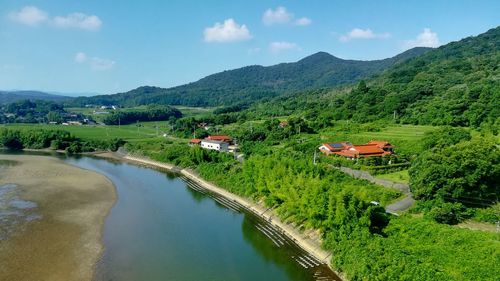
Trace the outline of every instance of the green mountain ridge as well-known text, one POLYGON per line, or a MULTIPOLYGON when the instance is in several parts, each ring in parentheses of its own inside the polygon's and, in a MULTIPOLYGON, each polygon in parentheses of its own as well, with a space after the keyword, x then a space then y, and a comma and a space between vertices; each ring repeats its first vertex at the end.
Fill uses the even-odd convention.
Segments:
POLYGON ((201 106, 211 106, 232 105, 242 103, 252 103, 265 98, 278 96, 284 93, 301 91, 318 88, 329 88, 352 83, 364 78, 370 77, 379 73, 392 66, 408 59, 426 53, 430 48, 414 48, 391 58, 371 61, 347 60, 341 59, 324 52, 319 52, 293 63, 283 63, 267 67, 255 65, 225 71, 210 75, 195 82, 167 89, 158 87, 145 86, 123 93, 90 97, 79 97, 72 102, 79 105, 90 104, 116 104, 124 106, 132 106, 148 104, 159 104, 201 106))
POLYGON ((71 99, 71 97, 61 95, 51 94, 45 92, 28 90, 16 90, 12 91, 0 91, 0 104, 3 104, 15 102, 23 100, 34 100, 55 101, 53 102, 63 101, 71 99))
MULTIPOLYGON (((255 105, 249 112, 274 116, 282 116, 294 114, 301 114, 315 120, 333 120, 350 119, 360 122, 368 122, 393 118, 402 123, 477 127, 484 123, 500 125, 500 27, 496 27, 482 34, 447 44, 401 63, 396 64, 377 77, 362 83, 348 91, 330 90, 319 90, 283 96, 262 104, 255 105)), ((329 126, 327 121, 324 126, 329 126)))

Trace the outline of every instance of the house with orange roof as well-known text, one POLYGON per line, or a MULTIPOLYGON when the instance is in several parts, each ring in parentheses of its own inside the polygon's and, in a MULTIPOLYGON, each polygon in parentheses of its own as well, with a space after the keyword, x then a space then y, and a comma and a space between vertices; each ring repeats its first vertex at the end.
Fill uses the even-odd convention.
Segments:
POLYGON ((225 142, 230 143, 232 142, 232 138, 226 135, 211 135, 205 138, 207 140, 211 140, 225 142))
POLYGON ((330 155, 330 154, 344 150, 349 148, 353 146, 350 142, 336 142, 334 143, 323 143, 319 148, 320 151, 326 155, 330 155))
POLYGON ((321 152, 327 155, 335 154, 341 156, 352 159, 363 157, 379 157, 393 154, 393 146, 389 142, 381 141, 371 141, 366 144, 354 145, 349 142, 323 143, 319 148, 321 152))
POLYGON ((196 145, 200 145, 202 140, 200 139, 199 139, 193 138, 195 139, 191 139, 189 142, 189 145, 192 146, 196 145))

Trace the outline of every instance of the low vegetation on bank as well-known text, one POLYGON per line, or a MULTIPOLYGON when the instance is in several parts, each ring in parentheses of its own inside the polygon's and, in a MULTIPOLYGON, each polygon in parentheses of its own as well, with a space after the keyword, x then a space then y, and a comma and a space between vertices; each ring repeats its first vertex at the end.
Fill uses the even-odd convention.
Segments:
POLYGON ((46 130, 42 129, 22 130, 18 130, 6 128, 0 128, 0 144, 5 148, 13 150, 30 149, 43 149, 64 150, 69 153, 92 152, 98 150, 108 150, 115 151, 125 143, 122 139, 105 139, 99 140, 81 139, 70 134, 69 132, 61 130, 46 130))

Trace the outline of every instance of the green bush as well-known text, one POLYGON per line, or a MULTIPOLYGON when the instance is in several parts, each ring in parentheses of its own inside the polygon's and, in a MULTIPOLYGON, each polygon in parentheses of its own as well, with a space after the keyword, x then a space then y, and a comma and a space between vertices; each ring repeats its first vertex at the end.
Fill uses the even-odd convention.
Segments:
POLYGON ((465 208, 462 204, 458 203, 441 203, 441 204, 433 206, 430 211, 425 214, 426 217, 430 218, 439 223, 448 224, 453 225, 463 221, 467 217, 465 208))

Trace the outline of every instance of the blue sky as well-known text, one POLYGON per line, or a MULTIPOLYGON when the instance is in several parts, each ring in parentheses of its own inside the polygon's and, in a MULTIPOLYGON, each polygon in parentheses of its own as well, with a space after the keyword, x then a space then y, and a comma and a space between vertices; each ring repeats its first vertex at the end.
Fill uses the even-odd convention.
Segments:
POLYGON ((102 93, 109 94, 132 89, 144 85, 168 87, 195 81, 212 73, 253 64, 267 65, 295 61, 319 51, 326 51, 340 58, 369 60, 391 57, 413 46, 437 46, 469 36, 481 33, 500 24, 500 1, 421 0, 395 1, 336 1, 330 0, 298 1, 251 0, 175 1, 145 0, 141 1, 71 0, 0 0, 0 90, 31 89, 75 93, 102 93))

